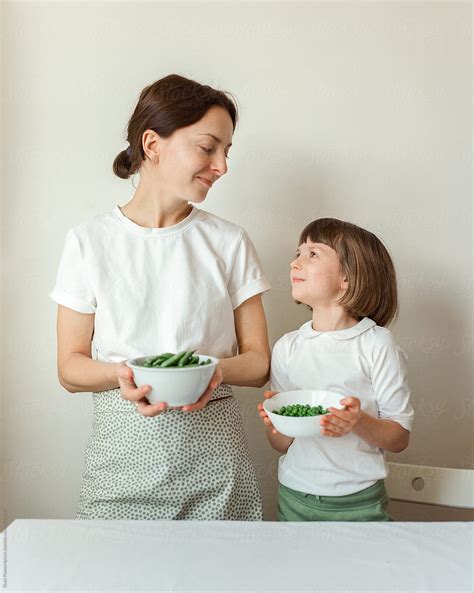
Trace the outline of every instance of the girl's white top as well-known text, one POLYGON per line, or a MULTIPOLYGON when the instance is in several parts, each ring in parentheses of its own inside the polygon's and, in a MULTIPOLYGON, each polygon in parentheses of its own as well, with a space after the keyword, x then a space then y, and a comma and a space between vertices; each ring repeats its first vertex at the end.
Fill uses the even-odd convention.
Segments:
MULTIPOLYGON (((365 317, 356 325, 348 329, 325 332, 315 331, 310 320, 297 330, 284 335, 275 344, 272 354, 270 386, 272 390, 280 392, 298 389, 318 389, 340 393, 341 397, 354 396, 360 399, 362 410, 372 416, 395 421, 410 432, 415 414, 409 400, 410 390, 407 381, 406 354, 398 347, 390 330, 377 326, 372 319, 365 317)), ((383 450, 369 444, 354 433, 350 432, 341 437, 322 436, 305 438, 296 437, 285 455, 280 457, 278 475, 280 483, 292 489, 310 494, 332 496, 343 496, 357 492, 370 486, 388 475, 383 450)))
POLYGON ((145 228, 133 222, 116 206, 112 211, 98 215, 68 231, 55 285, 49 296, 57 303, 84 314, 95 314, 91 357, 102 361, 117 362, 138 356, 198 349, 199 353, 224 358, 238 354, 233 311, 247 299, 271 288, 264 275, 255 247, 244 229, 235 224, 193 206, 192 212, 178 224, 163 228, 145 228))

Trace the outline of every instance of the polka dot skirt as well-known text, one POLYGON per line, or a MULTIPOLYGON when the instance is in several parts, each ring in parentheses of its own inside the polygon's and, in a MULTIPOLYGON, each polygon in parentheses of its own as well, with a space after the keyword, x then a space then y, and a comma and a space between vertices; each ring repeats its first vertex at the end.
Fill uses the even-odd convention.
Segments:
POLYGON ((158 520, 162 519, 223 520, 262 520, 261 498, 244 431, 239 406, 229 385, 222 384, 204 409, 192 412, 168 410, 155 417, 144 417, 136 409, 133 403, 123 399, 119 389, 93 393, 93 429, 85 452, 85 467, 76 519, 117 519, 158 520))

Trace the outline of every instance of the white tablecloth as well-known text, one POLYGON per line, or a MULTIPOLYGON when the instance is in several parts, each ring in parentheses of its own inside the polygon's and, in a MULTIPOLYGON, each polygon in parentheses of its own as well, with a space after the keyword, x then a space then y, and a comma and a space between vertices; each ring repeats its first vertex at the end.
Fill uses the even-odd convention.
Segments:
POLYGON ((420 592, 425 591, 471 593, 473 572, 473 524, 461 522, 425 523, 352 523, 342 522, 320 523, 129 521, 41 520, 15 520, 2 534, 2 571, 7 590, 153 591, 194 592, 310 592, 420 592))

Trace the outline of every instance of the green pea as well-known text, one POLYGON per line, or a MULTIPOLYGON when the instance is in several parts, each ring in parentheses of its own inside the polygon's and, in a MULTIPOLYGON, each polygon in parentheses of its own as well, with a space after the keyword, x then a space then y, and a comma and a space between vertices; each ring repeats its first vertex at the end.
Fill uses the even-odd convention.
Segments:
POLYGON ((325 409, 322 405, 312 406, 309 404, 290 404, 286 406, 282 406, 279 410, 275 410, 274 413, 285 416, 296 417, 308 417, 325 414, 329 413, 329 410, 325 409))

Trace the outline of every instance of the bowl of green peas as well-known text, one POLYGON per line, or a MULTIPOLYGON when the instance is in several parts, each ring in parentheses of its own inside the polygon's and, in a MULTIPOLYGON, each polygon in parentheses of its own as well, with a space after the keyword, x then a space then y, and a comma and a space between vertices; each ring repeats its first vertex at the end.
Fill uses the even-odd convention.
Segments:
POLYGON ((321 390, 291 390, 293 391, 282 392, 266 400, 263 404, 263 408, 274 427, 279 432, 290 437, 322 437, 320 421, 322 415, 329 413, 328 408, 344 409, 340 402, 345 396, 334 392, 321 390))
POLYGON ((135 384, 139 387, 146 385, 150 385, 152 389, 146 396, 149 402, 153 404, 163 402, 167 403, 171 407, 189 405, 197 401, 209 385, 219 360, 212 356, 199 354, 195 351, 183 351, 176 353, 170 352, 154 355, 144 356, 129 360, 124 364, 133 370, 135 384))

